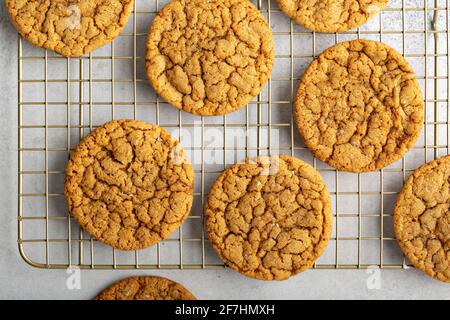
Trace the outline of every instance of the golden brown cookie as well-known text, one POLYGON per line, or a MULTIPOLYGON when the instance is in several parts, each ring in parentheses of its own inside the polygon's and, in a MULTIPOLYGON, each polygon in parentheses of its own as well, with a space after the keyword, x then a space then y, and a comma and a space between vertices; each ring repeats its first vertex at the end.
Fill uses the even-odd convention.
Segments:
POLYGON ((131 277, 120 281, 114 284, 110 287, 106 289, 97 296, 97 300, 196 300, 196 297, 180 284, 166 278, 153 276, 141 276, 139 277, 131 277))
POLYGON ((325 249, 331 235, 332 225, 332 213, 330 196, 321 176, 313 167, 298 159, 285 155, 264 157, 233 165, 222 173, 211 188, 205 208, 205 220, 209 238, 220 257, 233 269, 247 276, 264 280, 284 280, 311 267, 325 249))
POLYGON ((450 283, 450 155, 430 162, 417 169, 409 178, 398 197, 394 213, 394 228, 397 239, 405 255, 415 267, 436 279, 450 283))
POLYGON ((341 0, 277 0, 280 9, 293 20, 307 28, 313 31, 326 33, 337 32, 343 32, 361 26, 371 18, 376 15, 388 4, 388 0, 349 0, 345 1, 341 0))
POLYGON ((248 104, 260 92, 270 76, 274 60, 274 44, 270 27, 256 7, 247 0, 174 0, 165 6, 154 20, 149 32, 147 43, 146 65, 148 78, 158 94, 167 101, 178 108, 196 115, 211 116, 223 115, 234 111, 248 104))
POLYGON ((167 237, 180 226, 189 213, 193 201, 194 175, 192 166, 186 158, 178 142, 164 129, 141 121, 127 120, 107 122, 81 141, 73 153, 66 169, 65 194, 69 209, 81 226, 95 238, 118 249, 129 250, 143 249, 158 242, 167 237))
POLYGON ((134 0, 10 0, 6 0, 7 8, 12 21, 20 34, 34 45, 54 51, 66 57, 75 57, 84 55, 110 42, 121 33, 127 22, 133 7, 134 0))
POLYGON ((295 99, 294 117, 305 143, 317 158, 338 169, 355 172, 376 171, 400 159, 415 143, 423 127, 424 103, 418 82, 412 69, 403 57, 393 49, 382 43, 368 40, 355 40, 353 41, 340 43, 324 51, 308 68, 301 79, 295 99))

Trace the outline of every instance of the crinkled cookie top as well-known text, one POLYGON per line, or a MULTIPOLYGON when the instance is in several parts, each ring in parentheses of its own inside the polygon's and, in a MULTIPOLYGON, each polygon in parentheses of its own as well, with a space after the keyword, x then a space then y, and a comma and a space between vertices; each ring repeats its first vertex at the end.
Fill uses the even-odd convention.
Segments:
POLYGON ((279 6, 282 11, 298 23, 311 30, 318 32, 343 32, 360 26, 367 22, 372 17, 376 15, 388 4, 388 0, 296 0, 277 0, 279 6))
POLYGON ((64 56, 71 57, 81 56, 94 50, 110 42, 119 35, 126 24, 133 7, 134 0, 6 0, 8 11, 12 21, 21 35, 30 41, 34 45, 54 51, 64 56))
POLYGON ((169 133, 160 127, 139 121, 121 120, 107 123, 82 140, 73 153, 66 169, 65 194, 70 211, 84 229, 97 239, 118 249, 133 250, 145 248, 166 238, 179 227, 189 213, 193 201, 194 181, 193 168, 184 155, 178 141, 172 138, 169 133))
POLYGON ((228 114, 244 106, 259 94, 271 73, 274 57, 274 45, 271 30, 261 13, 247 0, 174 0, 164 7, 151 26, 147 43, 147 72, 150 82, 161 97, 178 108, 194 114, 208 116, 228 114))
POLYGON ((423 126, 424 103, 419 85, 413 70, 402 56, 393 49, 382 43, 368 40, 356 40, 341 43, 328 49, 312 62, 304 74, 299 85, 295 102, 295 120, 306 144, 317 158, 338 169, 355 172, 374 171, 382 168, 400 159, 415 143, 423 126))
POLYGON ((143 276, 139 277, 133 277, 122 280, 114 284, 98 295, 97 300, 196 300, 195 296, 192 294, 185 288, 181 285, 171 280, 162 277, 150 276, 143 276))
POLYGON ((428 163, 415 171, 406 182, 398 198, 394 213, 394 228, 397 239, 406 257, 418 268, 434 278, 450 283, 450 155, 428 163))
POLYGON ((205 209, 206 228, 213 246, 225 263, 242 274, 259 279, 270 280, 282 280, 308 269, 323 252, 331 236, 332 222, 331 202, 329 193, 320 174, 311 166, 298 159, 284 155, 264 157, 231 166, 219 176, 210 191, 205 209))

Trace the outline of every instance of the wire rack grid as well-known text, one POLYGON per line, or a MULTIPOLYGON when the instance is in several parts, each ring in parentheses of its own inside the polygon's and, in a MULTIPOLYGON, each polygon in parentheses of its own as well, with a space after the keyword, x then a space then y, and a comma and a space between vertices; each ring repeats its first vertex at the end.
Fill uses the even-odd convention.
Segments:
POLYGON ((19 140, 18 241, 20 254, 30 265, 41 268, 60 268, 77 267, 89 269, 224 268, 223 263, 217 258, 203 230, 202 208, 210 186, 219 173, 230 164, 250 156, 284 153, 298 157, 312 164, 323 175, 332 196, 334 217, 333 236, 325 253, 313 268, 407 268, 409 264, 399 250, 392 231, 392 213, 396 197, 408 175, 421 164, 449 153, 449 50, 450 44, 449 29, 450 0, 392 0, 379 16, 357 30, 333 34, 316 34, 302 28, 287 18, 278 8, 274 1, 264 0, 254 1, 272 27, 276 44, 276 59, 272 76, 263 92, 246 107, 230 115, 219 117, 196 117, 180 111, 159 99, 147 82, 145 74, 145 41, 150 21, 165 3, 161 0, 137 0, 127 28, 114 42, 82 58, 65 58, 32 46, 18 37, 18 128, 19 140), (403 54, 415 69, 426 100, 426 113, 424 130, 415 147, 400 161, 378 172, 359 174, 339 172, 315 159, 303 144, 292 121, 292 102, 299 77, 314 57, 326 48, 338 42, 358 38, 366 38, 385 42, 403 54), (63 194, 64 170, 70 153, 81 138, 106 121, 121 118, 141 119, 165 127, 180 140, 194 164, 196 183, 193 209, 186 222, 169 238, 146 250, 125 252, 101 244, 80 229, 67 210, 63 194))

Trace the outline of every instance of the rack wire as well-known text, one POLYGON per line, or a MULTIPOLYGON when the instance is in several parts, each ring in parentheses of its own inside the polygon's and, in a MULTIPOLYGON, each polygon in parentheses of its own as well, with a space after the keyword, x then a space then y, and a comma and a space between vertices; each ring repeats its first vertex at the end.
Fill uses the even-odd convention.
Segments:
POLYGON ((450 0, 392 0, 379 16, 357 30, 333 34, 317 34, 302 28, 287 18, 278 8, 274 1, 266 0, 253 1, 265 16, 273 30, 277 50, 274 71, 264 91, 245 108, 227 116, 207 118, 193 116, 178 110, 159 99, 147 82, 145 75, 145 39, 150 21, 165 3, 161 0, 136 0, 134 10, 127 27, 115 42, 81 58, 64 58, 47 51, 33 47, 18 37, 18 124, 19 144, 18 241, 20 254, 26 262, 35 267, 52 269, 74 267, 89 269, 192 269, 225 267, 214 252, 203 230, 202 209, 211 183, 227 165, 250 156, 284 153, 298 157, 312 164, 323 175, 332 196, 334 217, 333 236, 326 251, 313 268, 409 268, 395 240, 392 229, 392 213, 396 196, 410 173, 423 163, 449 153, 449 96, 450 89, 449 28, 450 0), (383 41, 400 51, 415 69, 424 94, 426 105, 424 130, 415 147, 400 161, 378 172, 359 174, 339 172, 315 159, 303 144, 292 121, 292 103, 298 79, 312 59, 327 47, 341 41, 362 38, 383 41), (166 128, 179 138, 194 162, 196 184, 193 209, 186 222, 171 237, 148 249, 132 252, 124 252, 101 244, 80 229, 66 208, 63 192, 64 169, 70 153, 81 138, 106 121, 120 118, 134 118, 154 123, 166 128), (223 160, 214 162, 211 158, 223 160), (211 140, 211 135, 219 138, 211 140))

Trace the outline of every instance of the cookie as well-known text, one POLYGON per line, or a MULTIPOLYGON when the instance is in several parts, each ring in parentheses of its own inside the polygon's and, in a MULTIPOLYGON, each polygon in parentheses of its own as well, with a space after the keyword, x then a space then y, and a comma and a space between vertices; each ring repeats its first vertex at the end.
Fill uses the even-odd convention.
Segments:
POLYGON ((227 265, 246 276, 264 280, 284 280, 311 267, 325 249, 331 235, 332 225, 332 213, 330 196, 321 176, 313 167, 298 159, 285 155, 262 157, 242 163, 235 164, 226 170, 218 177, 210 191, 205 208, 205 221, 208 234, 214 248, 227 265))
POLYGON ((171 280, 162 277, 150 276, 141 276, 139 277, 131 277, 120 281, 114 284, 102 292, 97 296, 97 300, 196 300, 196 297, 181 285, 171 280))
POLYGON ((309 65, 300 82, 295 99, 294 114, 295 121, 305 143, 317 158, 340 170, 355 172, 364 172, 378 170, 400 159, 415 143, 423 127, 424 113, 424 103, 418 82, 412 69, 404 58, 393 49, 383 43, 366 40, 355 40, 353 41, 340 43, 326 50, 309 65))
POLYGON ((129 250, 143 249, 165 239, 180 226, 189 213, 193 201, 194 183, 194 175, 192 166, 177 141, 163 128, 140 121, 128 120, 110 121, 97 129, 79 143, 68 162, 65 180, 65 194, 69 210, 83 228, 95 238, 118 249, 129 250))
POLYGON ((343 32, 360 26, 376 15, 388 4, 388 0, 350 0, 346 1, 338 0, 277 0, 279 8, 287 15, 296 22, 313 31, 326 33, 339 32, 343 32))
POLYGON ((134 0, 59 0, 6 0, 7 9, 13 23, 21 35, 34 45, 54 51, 59 54, 68 57, 79 57, 107 44, 119 35, 127 23, 130 14, 133 8, 134 0))
POLYGON ((274 60, 274 44, 270 27, 256 7, 247 0, 172 0, 155 18, 150 29, 147 42, 146 65, 147 74, 150 82, 161 97, 176 107, 190 113, 205 116, 215 116, 227 114, 244 106, 253 100, 260 92, 270 76, 274 60))
POLYGON ((433 278, 450 283, 450 159, 450 155, 430 162, 417 169, 409 178, 398 197, 394 213, 394 229, 397 240, 406 257, 411 261, 413 265, 433 278))

